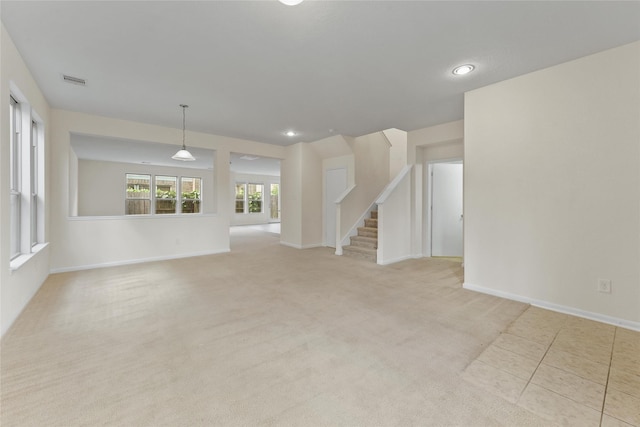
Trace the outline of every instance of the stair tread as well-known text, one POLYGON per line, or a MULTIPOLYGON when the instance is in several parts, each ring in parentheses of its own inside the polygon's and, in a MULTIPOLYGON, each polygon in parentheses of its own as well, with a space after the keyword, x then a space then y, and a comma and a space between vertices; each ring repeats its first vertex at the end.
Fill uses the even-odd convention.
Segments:
POLYGON ((369 227, 363 226, 365 227, 358 227, 358 230, 377 231, 379 229, 376 227, 369 227))
POLYGON ((343 250, 350 251, 365 253, 370 254, 377 254, 377 249, 370 248, 357 246, 349 245, 347 246, 343 246, 343 250))
POLYGON ((351 236, 351 239, 356 240, 373 242, 377 243, 377 239, 376 237, 364 236, 351 236))
POLYGON ((377 237, 367 236, 350 236, 350 242, 352 246, 369 247, 367 248, 377 249, 378 241, 377 237))
POLYGON ((366 248, 355 246, 343 246, 343 254, 349 257, 363 259, 375 263, 377 262, 377 249, 366 248))

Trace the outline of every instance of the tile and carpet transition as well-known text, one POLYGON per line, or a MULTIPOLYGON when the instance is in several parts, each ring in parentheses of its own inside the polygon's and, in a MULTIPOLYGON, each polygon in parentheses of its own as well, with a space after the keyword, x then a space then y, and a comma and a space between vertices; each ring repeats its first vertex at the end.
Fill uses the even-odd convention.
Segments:
POLYGON ((384 267, 362 260, 335 256, 330 248, 299 250, 280 245, 278 235, 244 227, 232 228, 232 253, 51 275, 1 341, 1 426, 377 426, 444 425, 477 426, 599 425, 598 404, 606 396, 602 426, 638 422, 632 406, 637 400, 637 372, 624 369, 634 364, 639 334, 531 308, 524 304, 464 290, 460 262, 432 259, 411 260, 384 267), (568 389, 553 379, 560 376, 585 385, 585 395, 572 399, 571 410, 558 417, 554 410, 538 411, 548 400, 548 390, 566 396, 568 389), (571 355, 592 348, 594 377, 585 378, 581 366, 571 355), (605 346, 612 354, 606 381, 603 385, 604 360, 605 346), (583 406, 590 409, 568 418, 583 406), (532 327, 537 320, 549 328, 532 327))

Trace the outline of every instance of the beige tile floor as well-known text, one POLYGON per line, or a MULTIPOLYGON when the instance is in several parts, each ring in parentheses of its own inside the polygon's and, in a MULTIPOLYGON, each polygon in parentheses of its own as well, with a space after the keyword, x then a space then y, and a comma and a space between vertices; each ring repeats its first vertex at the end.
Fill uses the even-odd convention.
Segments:
POLYGON ((640 333, 602 323, 531 307, 514 322, 465 369, 464 379, 484 388, 503 398, 552 422, 564 425, 597 426, 640 426, 640 333))

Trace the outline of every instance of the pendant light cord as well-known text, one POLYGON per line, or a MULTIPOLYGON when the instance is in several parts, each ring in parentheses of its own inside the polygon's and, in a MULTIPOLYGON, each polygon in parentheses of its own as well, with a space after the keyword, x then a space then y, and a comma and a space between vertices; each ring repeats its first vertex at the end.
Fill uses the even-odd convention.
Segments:
POLYGON ((188 105, 181 104, 180 106, 183 108, 183 150, 186 150, 185 139, 186 120, 186 108, 188 108, 188 105))

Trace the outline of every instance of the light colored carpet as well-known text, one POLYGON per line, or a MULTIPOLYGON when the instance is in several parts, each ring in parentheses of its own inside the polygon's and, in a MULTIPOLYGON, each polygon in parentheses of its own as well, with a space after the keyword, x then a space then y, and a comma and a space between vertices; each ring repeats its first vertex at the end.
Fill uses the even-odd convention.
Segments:
POLYGON ((335 256, 332 249, 297 250, 280 245, 276 235, 243 228, 232 231, 232 252, 228 254, 52 275, 1 342, 1 426, 205 426, 287 425, 292 426, 545 425, 549 422, 461 378, 465 369, 528 306, 461 289, 462 273, 458 263, 442 260, 412 260, 384 267, 364 261, 335 256))

